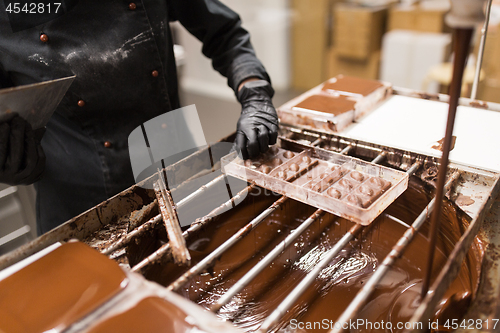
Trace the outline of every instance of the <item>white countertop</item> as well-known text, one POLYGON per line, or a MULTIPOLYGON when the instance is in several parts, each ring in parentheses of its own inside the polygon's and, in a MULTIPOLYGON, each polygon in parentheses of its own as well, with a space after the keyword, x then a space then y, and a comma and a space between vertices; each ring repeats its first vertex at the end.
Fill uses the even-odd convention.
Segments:
MULTIPOLYGON (((448 111, 448 104, 441 102, 402 96, 392 96, 369 114, 344 130, 341 134, 351 138, 363 140, 438 157, 442 156, 441 151, 430 148, 445 136, 446 122, 448 111)), ((457 112, 453 134, 456 138, 455 148, 450 152, 450 161, 493 171, 500 171, 500 112, 492 111, 459 105, 457 112)))

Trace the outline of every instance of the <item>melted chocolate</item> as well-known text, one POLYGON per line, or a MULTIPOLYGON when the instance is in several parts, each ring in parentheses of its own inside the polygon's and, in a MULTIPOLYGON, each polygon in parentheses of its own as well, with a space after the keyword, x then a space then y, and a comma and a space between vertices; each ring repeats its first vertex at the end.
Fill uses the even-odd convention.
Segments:
MULTIPOLYGON (((440 139, 442 140, 436 141, 438 142, 434 145, 430 147, 433 149, 437 149, 435 150, 443 151, 443 147, 445 138, 440 139)), ((452 151, 454 149, 456 141, 456 136, 452 136, 451 143, 450 151, 452 151)))
POLYGON ((359 78, 347 76, 338 76, 334 82, 328 82, 324 84, 322 90, 333 90, 359 94, 366 96, 373 92, 384 85, 378 81, 359 78))
POLYGON ((134 307, 120 314, 114 316, 106 320, 91 328, 87 333, 107 333, 111 332, 130 333, 144 332, 151 333, 171 333, 204 332, 195 326, 189 323, 187 314, 183 311, 173 304, 163 299, 156 297, 149 297, 142 300, 134 307))
POLYGON ((334 96, 316 95, 312 95, 301 102, 294 107, 315 111, 324 112, 330 113, 334 115, 339 115, 345 112, 349 111, 354 110, 355 102, 351 100, 344 96, 332 97, 334 96))
MULTIPOLYGON (((288 326, 291 318, 295 318, 302 322, 328 320, 336 320, 403 234, 408 227, 397 221, 410 225, 430 201, 430 193, 418 179, 412 177, 407 191, 399 198, 336 257, 321 273, 312 287, 307 290, 279 324, 281 328, 288 326)), ((314 223, 268 267, 262 272, 217 315, 231 321, 235 325, 248 331, 255 330, 304 277, 330 248, 349 230, 353 223, 326 213, 322 218, 314 223)), ((308 206, 290 199, 221 257, 209 271, 191 280, 180 293, 186 297, 207 308, 212 304, 252 267, 257 263, 295 228, 315 211, 314 207, 308 206)), ((407 321, 419 299, 418 292, 426 263, 428 224, 426 222, 405 252, 389 270, 357 317, 373 321, 407 321)), ((221 215, 214 225, 200 233, 197 239, 192 239, 189 244, 193 265, 216 248, 274 201, 276 197, 261 194, 257 196, 250 195, 236 208, 221 215)), ((441 217, 443 226, 437 245, 434 269, 432 275, 433 281, 469 222, 468 217, 457 210, 453 204, 445 200, 441 217)), ((481 253, 478 245, 474 244, 462 266, 458 276, 444 296, 443 302, 453 295, 467 292, 474 294, 477 287, 481 253)), ((166 263, 148 271, 147 277, 167 286, 187 269, 166 263)), ((456 307, 454 316, 460 317, 464 314, 465 308, 456 307)))
POLYGON ((82 243, 75 242, 65 244, 31 264, 0 282, 0 331, 7 332, 45 332, 55 328, 60 331, 98 307, 122 289, 126 276, 117 263, 82 243))

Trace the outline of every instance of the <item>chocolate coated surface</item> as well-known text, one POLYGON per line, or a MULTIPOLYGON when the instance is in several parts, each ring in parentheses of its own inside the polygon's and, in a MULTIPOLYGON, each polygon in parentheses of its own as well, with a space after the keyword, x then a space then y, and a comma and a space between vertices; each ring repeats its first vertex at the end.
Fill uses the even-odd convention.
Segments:
POLYGON ((322 90, 334 90, 347 92, 351 93, 360 94, 366 96, 373 92, 384 85, 378 81, 359 78, 347 76, 342 76, 337 78, 336 82, 328 82, 323 86, 322 90))
POLYGON ((339 115, 345 112, 350 111, 354 109, 355 102, 346 98, 345 96, 339 96, 337 97, 321 95, 312 95, 296 105, 295 107, 310 110, 330 113, 334 115, 339 115))
POLYGON ((141 332, 148 333, 170 333, 205 332, 186 321, 188 315, 173 304, 163 299, 156 297, 149 297, 142 300, 135 306, 129 310, 105 320, 89 330, 88 333, 108 333, 112 332, 129 333, 137 333, 141 332))
POLYGON ((77 241, 65 244, 31 264, 0 282, 0 331, 9 332, 45 332, 55 328, 62 330, 102 304, 122 289, 122 284, 126 278, 125 274, 115 262, 84 244, 77 241))

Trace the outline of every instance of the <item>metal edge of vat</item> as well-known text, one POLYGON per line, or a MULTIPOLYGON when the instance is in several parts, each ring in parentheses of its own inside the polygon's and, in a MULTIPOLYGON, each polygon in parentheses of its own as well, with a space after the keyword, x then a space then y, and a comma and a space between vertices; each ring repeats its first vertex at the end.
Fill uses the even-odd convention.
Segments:
POLYGON ((493 332, 495 328, 497 332, 500 328, 500 254, 500 195, 496 199, 493 203, 492 207, 489 211, 485 212, 485 216, 479 233, 486 244, 484 253, 478 290, 475 299, 470 306, 468 311, 464 319, 468 324, 470 319, 475 320, 480 319, 482 322, 480 326, 476 320, 471 329, 463 329, 459 328, 456 332, 493 332))
MULTIPOLYGON (((471 245, 481 228, 486 215, 489 211, 497 197, 500 191, 500 182, 498 176, 487 200, 482 204, 477 216, 473 218, 465 232, 457 243, 444 266, 441 270, 438 276, 432 284, 429 292, 415 312, 410 321, 416 323, 428 323, 432 317, 438 303, 448 288, 457 276, 464 259, 469 250, 471 245)), ((426 332, 428 328, 423 325, 422 329, 411 330, 411 332, 426 332)), ((417 324, 412 327, 418 327, 417 324)), ((478 299, 476 295, 475 301, 478 299)), ((481 276, 479 281, 481 283, 481 276)))
MULTIPOLYGON (((70 219, 59 226, 28 243, 11 252, 0 256, 0 270, 5 268, 57 242, 67 240, 72 238, 82 240, 103 226, 115 222, 125 214, 141 208, 141 206, 154 200, 155 196, 154 191, 144 189, 141 186, 152 182, 153 175, 93 207, 77 216, 70 219)), ((184 158, 176 163, 165 168, 167 170, 181 170, 184 165, 194 165, 193 160, 205 153, 219 143, 224 142, 229 142, 234 135, 233 134, 221 139, 212 145, 204 148, 184 158)))

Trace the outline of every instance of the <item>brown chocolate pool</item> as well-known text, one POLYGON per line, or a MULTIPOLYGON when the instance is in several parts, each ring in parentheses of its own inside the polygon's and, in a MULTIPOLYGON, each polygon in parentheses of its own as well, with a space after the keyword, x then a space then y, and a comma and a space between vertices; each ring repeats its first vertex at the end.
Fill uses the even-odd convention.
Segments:
MULTIPOLYGON (((431 200, 432 191, 416 178, 412 176, 408 190, 341 252, 321 273, 315 282, 292 308, 276 329, 284 331, 326 332, 325 327, 314 323, 335 322, 405 231, 431 200)), ((254 331, 319 261, 322 257, 352 226, 352 222, 326 213, 304 233, 277 259, 228 304, 221 309, 218 316, 247 331, 254 331)), ((210 271, 192 279, 179 293, 207 309, 240 278, 302 222, 314 212, 314 208, 289 199, 282 207, 278 209, 254 230, 221 257, 210 271)), ((408 321, 419 303, 419 293, 425 270, 428 246, 428 220, 405 252, 390 269, 357 317, 371 323, 391 322, 393 328, 384 330, 364 327, 359 332, 401 331, 396 328, 398 322, 408 321)), ((188 243, 194 264, 199 261, 279 198, 261 189, 256 189, 237 207, 223 214, 188 243)), ((440 320, 451 318, 461 319, 477 288, 482 250, 479 242, 475 242, 462 266, 459 274, 447 292, 436 312, 440 320)), ((453 204, 446 200, 442 215, 441 232, 435 254, 433 278, 434 280, 470 220, 453 204)), ((178 267, 169 262, 149 267, 144 276, 166 286, 182 274, 187 268, 178 267)))

